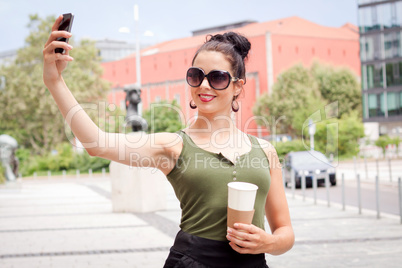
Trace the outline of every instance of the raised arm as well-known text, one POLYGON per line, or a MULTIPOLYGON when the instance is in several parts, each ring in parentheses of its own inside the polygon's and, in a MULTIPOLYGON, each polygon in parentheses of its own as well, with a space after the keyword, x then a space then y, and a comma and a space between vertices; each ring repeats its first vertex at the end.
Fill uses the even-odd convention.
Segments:
POLYGON ((140 166, 155 167, 160 169, 166 174, 172 169, 177 158, 180 153, 182 144, 179 137, 175 134, 169 133, 164 133, 149 135, 130 135, 104 132, 95 124, 79 104, 63 80, 62 73, 69 61, 74 59, 68 54, 73 47, 65 42, 55 41, 59 37, 63 37, 70 38, 72 34, 65 31, 58 31, 58 26, 62 19, 62 15, 57 18, 54 24, 49 38, 45 45, 43 52, 44 62, 43 79, 45 84, 51 93, 63 116, 75 135, 90 155, 97 156, 133 166, 140 166), (65 54, 55 53, 55 48, 63 48, 66 52, 65 54))

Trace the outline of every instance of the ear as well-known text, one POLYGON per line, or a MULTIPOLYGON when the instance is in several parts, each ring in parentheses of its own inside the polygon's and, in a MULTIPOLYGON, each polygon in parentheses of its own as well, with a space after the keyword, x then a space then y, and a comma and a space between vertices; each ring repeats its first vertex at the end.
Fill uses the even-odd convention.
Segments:
POLYGON ((238 96, 242 91, 243 90, 243 86, 245 83, 246 82, 242 79, 240 79, 234 83, 234 96, 238 96))

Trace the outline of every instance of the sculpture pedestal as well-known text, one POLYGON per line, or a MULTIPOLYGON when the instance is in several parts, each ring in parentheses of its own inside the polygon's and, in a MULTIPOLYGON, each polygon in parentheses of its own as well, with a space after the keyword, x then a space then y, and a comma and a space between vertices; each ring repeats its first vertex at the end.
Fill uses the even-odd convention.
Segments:
POLYGON ((152 212, 166 209, 167 195, 165 184, 166 177, 160 170, 153 168, 146 168, 132 167, 112 161, 110 165, 110 174, 112 186, 112 202, 113 212, 138 212, 142 213, 147 212, 152 212))

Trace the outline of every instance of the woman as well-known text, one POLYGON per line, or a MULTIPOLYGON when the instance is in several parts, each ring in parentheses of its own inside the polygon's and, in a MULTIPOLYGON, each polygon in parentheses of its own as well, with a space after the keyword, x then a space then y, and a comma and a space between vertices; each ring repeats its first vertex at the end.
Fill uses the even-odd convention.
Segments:
POLYGON ((138 136, 104 132, 98 128, 79 105, 64 82, 62 73, 68 62, 74 60, 68 53, 72 48, 69 44, 55 40, 59 37, 71 38, 71 33, 56 30, 63 16, 59 16, 52 28, 52 32, 43 50, 44 60, 44 81, 55 100, 61 112, 76 136, 82 143, 90 155, 104 158, 129 165, 144 163, 161 170, 171 183, 180 202, 182 210, 181 229, 166 261, 165 267, 267 267, 264 253, 278 255, 290 250, 294 242, 294 236, 281 177, 281 167, 275 149, 267 142, 241 132, 230 118, 232 111, 238 111, 237 99, 245 83, 245 68, 244 61, 250 49, 250 42, 244 37, 235 33, 213 36, 198 50, 188 71, 186 79, 190 87, 192 100, 189 105, 194 109, 198 109, 198 116, 194 123, 179 133, 161 133, 138 136), (235 180, 254 183, 258 185, 253 224, 235 224, 234 228, 226 229, 227 183, 235 180), (130 154, 135 154, 150 160, 130 163, 130 154), (264 230, 264 213, 271 229, 271 235, 264 230), (63 48, 67 54, 54 53, 55 48, 63 48))

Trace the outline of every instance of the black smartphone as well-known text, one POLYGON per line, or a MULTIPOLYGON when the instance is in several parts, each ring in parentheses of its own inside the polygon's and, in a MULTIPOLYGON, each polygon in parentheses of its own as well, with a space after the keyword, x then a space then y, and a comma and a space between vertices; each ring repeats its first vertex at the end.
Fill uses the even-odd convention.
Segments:
MULTIPOLYGON (((58 28, 59 31, 66 31, 71 32, 74 16, 72 13, 65 13, 67 14, 63 14, 63 18, 58 28)), ((60 41, 67 42, 68 44, 69 38, 60 37, 56 39, 58 40, 56 41, 60 41)), ((63 53, 65 52, 63 48, 56 48, 55 51, 57 53, 63 53)))

